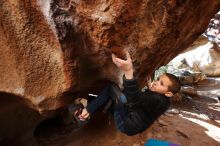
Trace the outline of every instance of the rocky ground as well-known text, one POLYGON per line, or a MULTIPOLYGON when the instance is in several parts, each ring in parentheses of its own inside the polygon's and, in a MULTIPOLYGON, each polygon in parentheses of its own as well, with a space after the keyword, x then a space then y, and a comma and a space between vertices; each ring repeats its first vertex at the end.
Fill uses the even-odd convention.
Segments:
POLYGON ((143 146, 147 139, 152 138, 169 141, 173 143, 179 144, 183 146, 220 146, 220 100, 219 102, 220 93, 219 86, 220 88, 220 78, 208 78, 210 79, 199 82, 196 86, 197 92, 200 95, 189 96, 193 99, 184 99, 179 103, 174 103, 169 111, 165 114, 148 129, 142 133, 135 136, 130 137, 123 134, 119 132, 115 129, 113 121, 109 123, 108 116, 100 112, 96 115, 93 118, 87 126, 81 129, 78 129, 73 126, 66 127, 61 125, 58 119, 53 119, 44 123, 41 127, 36 130, 35 135, 38 140, 39 145, 60 146, 82 146, 80 145, 87 146, 143 146))

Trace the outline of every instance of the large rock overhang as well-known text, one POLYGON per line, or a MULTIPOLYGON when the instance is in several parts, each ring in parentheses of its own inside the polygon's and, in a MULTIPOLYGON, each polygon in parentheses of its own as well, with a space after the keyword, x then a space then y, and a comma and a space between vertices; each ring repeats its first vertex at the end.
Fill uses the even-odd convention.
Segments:
MULTIPOLYGON (((208 25, 210 19, 219 11, 220 5, 220 1, 212 0, 191 1, 189 0, 171 0, 167 1, 159 0, 141 0, 137 1, 131 0, 95 0, 91 1, 87 0, 50 0, 46 1, 42 0, 2 0, 0 3, 0 37, 0 95, 13 100, 4 100, 10 102, 8 105, 19 107, 30 108, 23 111, 33 111, 33 117, 22 113, 20 124, 31 120, 30 127, 27 131, 32 131, 39 121, 46 118, 54 113, 58 109, 67 105, 75 98, 86 94, 90 92, 96 92, 109 82, 114 82, 121 85, 121 78, 122 74, 111 61, 111 52, 123 57, 123 50, 129 50, 133 60, 136 74, 139 78, 140 84, 143 85, 147 76, 152 74, 158 67, 167 63, 185 49, 198 37, 204 32, 208 25), (22 99, 21 102, 16 103, 17 99, 22 99), (36 110, 39 114, 34 114, 36 110), (35 118, 39 120, 32 120, 35 118)), ((11 125, 12 136, 18 135, 16 128, 23 128, 14 121, 11 125)), ((1 118, 8 114, 7 110, 1 109, 1 118)), ((17 113, 17 107, 10 111, 12 115, 17 113)), ((1 135, 5 135, 4 130, 2 130, 1 135)), ((7 123, 7 118, 2 122, 7 123)))

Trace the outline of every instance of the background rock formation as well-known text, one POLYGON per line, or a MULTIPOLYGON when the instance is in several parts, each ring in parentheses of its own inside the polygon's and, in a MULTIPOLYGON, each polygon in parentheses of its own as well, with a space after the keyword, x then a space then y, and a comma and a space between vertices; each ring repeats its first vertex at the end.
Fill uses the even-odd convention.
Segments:
POLYGON ((167 63, 188 46, 206 29, 209 21, 220 8, 220 2, 213 0, 190 1, 188 0, 170 0, 166 1, 160 0, 141 0, 137 1, 127 0, 120 0, 116 1, 110 0, 41 0, 2 0, 0 3, 0 72, 0 84, 1 98, 5 101, 0 110, 2 118, 0 132, 1 141, 12 139, 23 132, 23 135, 29 135, 40 121, 54 115, 53 111, 65 106, 73 99, 78 96, 90 92, 98 91, 106 82, 113 81, 120 84, 121 73, 116 68, 111 61, 111 53, 114 52, 118 55, 123 57, 123 50, 128 49, 131 53, 136 71, 143 84, 146 76, 151 74, 159 66, 167 63), (20 106, 24 107, 21 116, 12 116, 5 117, 5 115, 19 115, 20 106), (30 125, 23 129, 27 122, 30 125), (31 114, 25 114, 28 110, 31 114), (5 130, 8 126, 10 130, 5 130))
POLYGON ((207 41, 207 43, 203 45, 202 45, 195 49, 179 55, 172 60, 169 64, 169 65, 174 67, 177 71, 181 69, 184 70, 195 72, 200 72, 208 76, 220 76, 220 53, 218 50, 219 47, 216 45, 207 41))

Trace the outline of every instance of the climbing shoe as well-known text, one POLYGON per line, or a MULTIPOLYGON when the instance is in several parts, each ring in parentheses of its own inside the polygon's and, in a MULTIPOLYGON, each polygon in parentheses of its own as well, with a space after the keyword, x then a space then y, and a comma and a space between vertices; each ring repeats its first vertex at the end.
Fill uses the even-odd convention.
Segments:
POLYGON ((70 113, 70 117, 72 120, 74 124, 75 122, 78 126, 78 127, 82 128, 83 127, 87 124, 88 120, 88 118, 84 120, 79 119, 79 115, 83 112, 82 111, 84 108, 83 104, 79 103, 81 104, 73 104, 68 107, 69 115, 70 113))

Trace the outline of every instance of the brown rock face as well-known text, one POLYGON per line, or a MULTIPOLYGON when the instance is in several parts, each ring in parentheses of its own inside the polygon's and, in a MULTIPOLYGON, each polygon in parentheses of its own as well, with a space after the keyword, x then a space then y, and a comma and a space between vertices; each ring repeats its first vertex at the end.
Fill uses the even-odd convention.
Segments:
MULTIPOLYGON (((76 66, 80 64, 80 72, 72 70, 68 73, 68 78, 70 78, 70 83, 72 87, 79 84, 75 81, 79 81, 83 84, 93 87, 93 83, 105 79, 115 81, 117 81, 117 75, 121 73, 111 71, 113 70, 117 71, 117 69, 112 65, 110 55, 116 46, 119 53, 123 51, 121 50, 127 49, 131 51, 137 74, 138 74, 143 85, 146 75, 150 74, 158 67, 165 64, 186 48, 191 43, 205 30, 211 17, 218 11, 219 3, 215 1, 211 2, 203 1, 199 3, 191 1, 146 1, 126 1, 128 0, 114 2, 112 1, 97 1, 92 2, 88 1, 72 1, 69 6, 56 5, 57 9, 52 11, 57 15, 53 15, 53 19, 55 20, 56 28, 62 28, 60 17, 67 17, 72 20, 73 27, 72 29, 73 35, 69 30, 66 34, 58 33, 63 49, 65 49, 64 53, 66 65, 69 64, 76 66), (204 11, 207 7, 213 10, 208 12, 204 11), (59 10, 60 7, 65 7, 66 9, 59 10), (88 62, 92 63, 88 67, 88 62), (66 16, 63 15, 65 10, 66 16), (94 78, 90 78, 91 74, 94 78), (75 38, 70 40, 70 38, 75 38)), ((71 67, 66 66, 67 70, 71 67)))
POLYGON ((44 17, 43 13, 41 10, 37 1, 12 1, 4 0, 0 2, 0 60, 0 87, 1 105, 0 114, 1 120, 0 124, 1 128, 0 132, 1 142, 14 140, 22 135, 26 136, 33 131, 34 127, 45 117, 42 116, 43 112, 57 109, 60 105, 58 97, 66 89, 63 62, 62 50, 56 35, 52 30, 44 17))
POLYGON ((111 0, 48 0, 0 0, 0 88, 1 96, 5 98, 5 104, 10 106, 1 107, 0 114, 0 118, 9 113, 13 115, 19 112, 16 107, 22 107, 24 113, 28 111, 29 114, 22 114, 18 123, 14 116, 1 120, 0 124, 2 129, 9 127, 10 130, 1 130, 0 137, 9 139, 19 135, 23 125, 30 121, 30 126, 23 131, 25 134, 33 130, 37 124, 43 119, 53 114, 52 111, 64 106, 74 98, 70 98, 90 92, 96 92, 109 81, 113 81, 119 84, 122 74, 114 65, 111 60, 111 53, 113 52, 123 57, 123 50, 128 49, 131 53, 133 60, 136 73, 141 79, 141 84, 143 84, 146 76, 150 74, 159 66, 167 63, 179 53, 192 43, 201 33, 205 31, 210 19, 217 13, 220 7, 220 2, 215 0, 203 0, 199 1, 179 0, 140 0, 136 1, 132 0, 119 0, 115 1, 111 0), (7 123, 8 119, 13 119, 11 124, 7 123), (5 108, 12 108, 6 111, 5 108))

